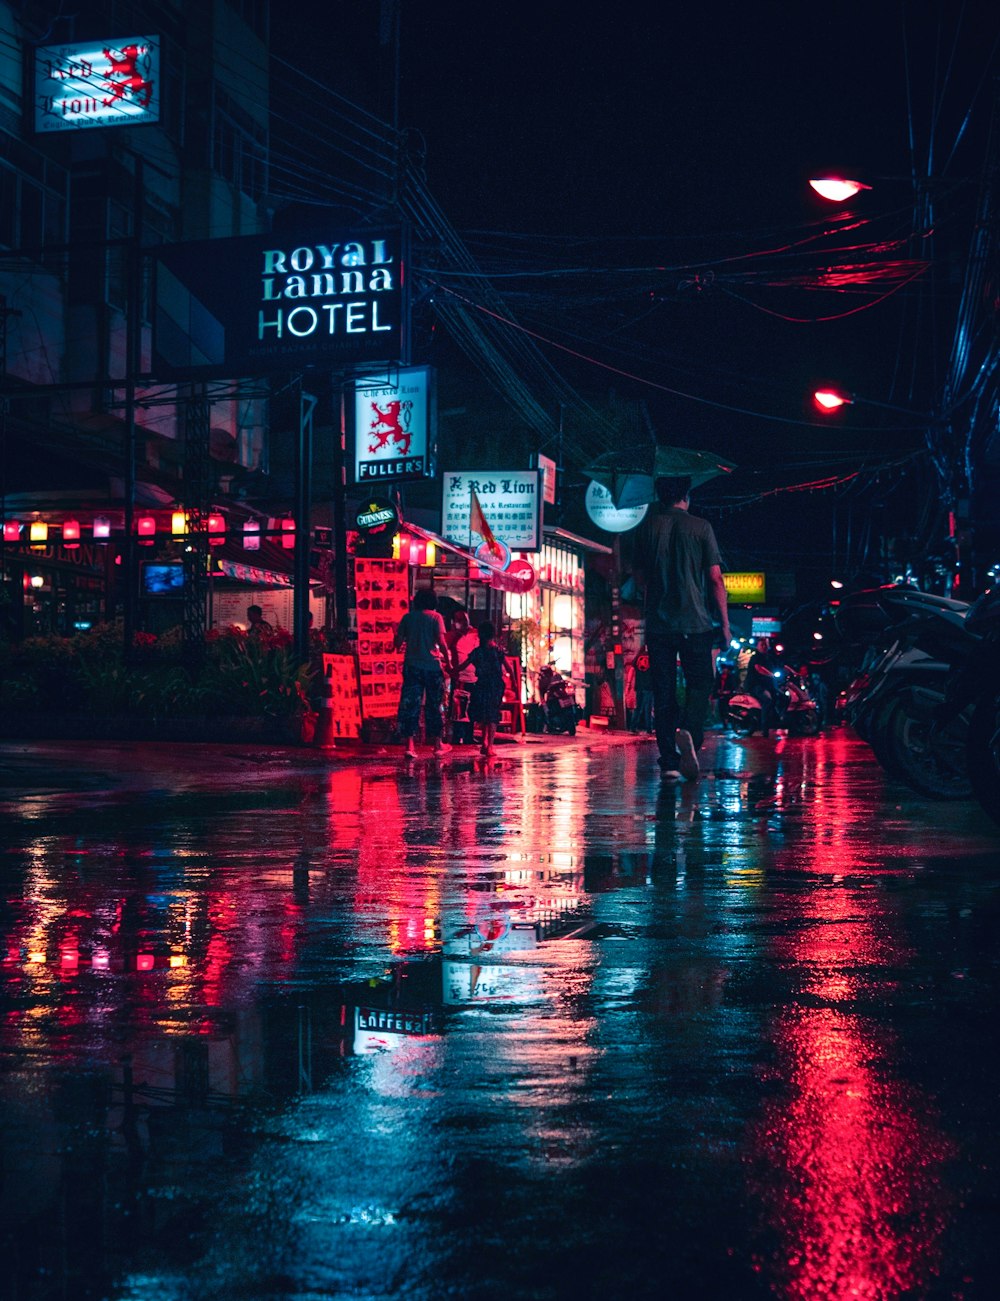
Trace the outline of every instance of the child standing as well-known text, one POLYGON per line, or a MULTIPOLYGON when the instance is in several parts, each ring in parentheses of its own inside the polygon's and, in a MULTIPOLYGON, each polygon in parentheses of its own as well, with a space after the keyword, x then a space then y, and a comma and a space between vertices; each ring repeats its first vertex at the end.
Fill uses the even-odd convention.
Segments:
POLYGON ((459 667, 459 672, 466 665, 470 665, 476 670, 476 681, 472 684, 469 707, 469 717, 472 723, 480 723, 482 727, 481 755, 492 757, 495 733, 500 720, 505 687, 504 677, 508 670, 503 654, 494 641, 495 629, 492 623, 485 621, 478 627, 479 645, 472 650, 465 661, 459 667))

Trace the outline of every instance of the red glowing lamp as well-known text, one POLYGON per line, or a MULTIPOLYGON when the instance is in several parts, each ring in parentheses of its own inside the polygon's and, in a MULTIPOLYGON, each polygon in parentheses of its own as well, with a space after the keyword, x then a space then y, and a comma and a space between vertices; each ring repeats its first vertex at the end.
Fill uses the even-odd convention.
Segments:
POLYGON ((859 181, 835 176, 809 179, 809 185, 819 196, 831 202, 842 203, 853 197, 862 190, 868 190, 872 187, 859 181))
POLYGON ((840 390, 829 388, 814 390, 813 399, 816 406, 821 412, 829 414, 853 403, 854 399, 851 395, 840 390))
POLYGON ((138 518, 136 526, 137 534, 141 545, 151 545, 155 536, 156 530, 156 519, 152 516, 143 516, 138 518))
POLYGON ((295 522, 294 518, 287 517, 281 519, 281 544, 283 549, 294 549, 295 543, 295 522))
POLYGON ((9 520, 4 522, 3 529, 3 540, 6 542, 18 542, 20 538, 21 524, 15 520, 9 520))
POLYGON ((220 513, 212 513, 207 516, 207 529, 210 545, 215 546, 221 545, 225 542, 226 524, 224 516, 220 513))
POLYGON ((81 533, 81 527, 79 521, 72 519, 68 519, 63 522, 62 531, 63 544, 66 549, 77 549, 79 545, 81 533))

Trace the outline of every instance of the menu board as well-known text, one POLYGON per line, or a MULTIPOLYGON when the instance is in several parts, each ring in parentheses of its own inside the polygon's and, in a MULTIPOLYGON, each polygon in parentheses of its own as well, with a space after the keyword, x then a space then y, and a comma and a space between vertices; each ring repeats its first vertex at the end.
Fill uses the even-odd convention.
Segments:
POLYGON ((391 718, 396 716, 402 687, 402 654, 393 650, 393 638, 398 623, 409 608, 409 567, 405 561, 366 559, 355 558, 355 578, 358 660, 362 712, 365 718, 391 718))
POLYGON ((326 698, 330 712, 330 735, 335 738, 355 738, 360 735, 362 721, 358 677, 356 660, 354 654, 323 654, 322 659, 326 698))

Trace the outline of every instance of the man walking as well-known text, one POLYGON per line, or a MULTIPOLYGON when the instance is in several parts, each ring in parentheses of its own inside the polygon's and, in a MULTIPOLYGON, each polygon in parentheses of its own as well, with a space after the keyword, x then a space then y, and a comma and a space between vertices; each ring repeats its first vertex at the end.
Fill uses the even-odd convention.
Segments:
POLYGON ((637 537, 634 565, 638 581, 645 586, 645 622, 654 704, 654 718, 661 770, 664 780, 696 779, 699 772, 697 752, 703 742, 704 726, 713 680, 712 648, 717 638, 728 646, 730 635, 726 589, 722 577, 721 558, 713 529, 707 521, 689 514, 691 480, 687 477, 659 477, 654 481, 659 505, 646 518, 637 537), (677 659, 684 674, 686 691, 683 711, 677 700, 677 659))

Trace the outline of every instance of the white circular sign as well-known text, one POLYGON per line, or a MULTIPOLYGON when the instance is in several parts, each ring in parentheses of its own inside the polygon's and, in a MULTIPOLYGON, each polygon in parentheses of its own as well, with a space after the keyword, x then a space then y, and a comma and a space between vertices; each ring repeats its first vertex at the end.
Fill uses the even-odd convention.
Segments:
POLYGON ((606 531, 614 533, 621 533, 638 526, 647 514, 649 504, 644 504, 621 509, 615 506, 609 490, 596 481, 591 481, 586 493, 585 504, 588 515, 594 524, 606 531))

